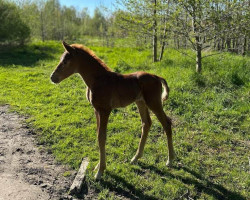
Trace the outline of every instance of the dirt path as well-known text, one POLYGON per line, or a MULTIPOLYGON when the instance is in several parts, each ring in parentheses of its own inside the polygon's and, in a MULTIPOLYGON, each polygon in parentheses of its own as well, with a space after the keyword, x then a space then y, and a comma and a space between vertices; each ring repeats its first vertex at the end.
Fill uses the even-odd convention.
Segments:
POLYGON ((25 119, 16 114, 8 112, 8 106, 0 106, 0 200, 34 200, 67 199, 66 194, 72 182, 73 176, 74 174, 69 177, 64 177, 63 173, 69 169, 55 163, 53 156, 35 145, 35 140, 31 130, 30 130, 21 122, 25 119))

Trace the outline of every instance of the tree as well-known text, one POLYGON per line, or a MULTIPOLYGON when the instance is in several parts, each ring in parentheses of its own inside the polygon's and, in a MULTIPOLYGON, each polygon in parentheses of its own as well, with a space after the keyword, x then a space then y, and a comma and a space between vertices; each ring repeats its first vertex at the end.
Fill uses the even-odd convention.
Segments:
POLYGON ((0 5, 0 42, 6 42, 10 43, 13 42, 17 42, 20 44, 24 44, 25 41, 29 38, 30 34, 30 30, 26 24, 22 21, 20 16, 19 11, 15 4, 9 3, 1 0, 0 5))
POLYGON ((87 35, 89 30, 90 24, 90 16, 88 10, 88 8, 83 8, 80 14, 81 20, 81 35, 87 35))
POLYGON ((45 3, 43 13, 45 22, 44 26, 45 30, 45 38, 48 39, 61 40, 62 38, 62 33, 61 35, 62 30, 61 19, 61 8, 60 4, 58 0, 47 0, 45 3))
POLYGON ((170 12, 169 11, 169 0, 140 0, 136 1, 130 0, 119 0, 118 2, 126 9, 127 15, 121 16, 119 23, 121 27, 126 29, 143 44, 144 43, 148 43, 149 41, 152 45, 152 52, 153 62, 159 61, 157 56, 159 44, 159 39, 160 37, 162 42, 161 47, 161 51, 159 59, 162 59, 166 43, 165 44, 166 39, 166 35, 168 26, 167 24, 170 12))
POLYGON ((217 31, 215 31, 219 25, 221 17, 218 12, 213 12, 213 5, 214 5, 212 1, 202 0, 177 0, 176 3, 177 13, 177 17, 179 24, 179 26, 175 28, 175 32, 179 35, 187 39, 190 43, 192 48, 196 53, 196 72, 201 73, 202 69, 202 58, 207 57, 202 55, 202 51, 211 47, 212 42, 220 32, 221 30, 217 29, 217 31))
POLYGON ((161 49, 159 59, 159 61, 161 61, 163 57, 163 54, 165 49, 166 43, 166 41, 167 37, 166 39, 167 32, 170 27, 170 20, 171 22, 170 17, 171 16, 170 13, 171 13, 170 8, 170 0, 166 0, 168 1, 163 1, 162 4, 162 10, 161 10, 163 18, 162 19, 163 28, 163 32, 161 36, 161 49))
MULTIPOLYGON (((228 11, 227 11, 231 23, 230 24, 230 30, 235 30, 228 33, 227 32, 226 36, 229 34, 234 41, 233 46, 233 51, 243 55, 245 55, 247 50, 247 46, 250 35, 250 10, 249 12, 250 6, 250 2, 246 0, 240 0, 242 1, 229 2, 227 8, 228 6, 228 11)), ((231 41, 229 39, 228 43, 231 51, 231 41)))
POLYGON ((107 29, 107 23, 103 14, 99 8, 96 8, 94 12, 94 16, 93 17, 90 21, 90 25, 89 30, 90 30, 90 34, 93 35, 101 37, 105 36, 104 35, 104 33, 107 29))
POLYGON ((175 0, 176 10, 176 21, 180 23, 173 28, 175 34, 176 34, 184 40, 186 39, 190 42, 190 46, 196 53, 196 70, 199 74, 202 70, 202 59, 216 54, 211 53, 207 55, 203 55, 203 50, 209 51, 213 50, 222 51, 231 51, 233 50, 239 52, 246 52, 249 35, 249 0, 248 2, 244 0, 240 1, 216 0, 175 0))
POLYGON ((31 31, 33 37, 36 38, 40 37, 43 41, 48 40, 59 40, 68 39, 72 40, 80 36, 82 33, 81 24, 82 26, 82 20, 81 16, 74 7, 69 7, 63 6, 62 8, 58 0, 30 0, 24 0, 19 2, 19 7, 21 8, 22 18, 25 23, 30 27, 31 31))
POLYGON ((77 12, 75 8, 73 7, 66 7, 64 6, 61 11, 60 16, 61 23, 60 24, 60 34, 62 39, 64 39, 64 38, 73 40, 81 35, 81 27, 82 26, 80 17, 77 16, 77 12))
POLYGON ((33 1, 24 0, 22 1, 17 1, 19 2, 18 6, 20 11, 20 16, 23 22, 28 25, 29 29, 30 29, 30 33, 31 37, 36 38, 38 38, 40 35, 40 15, 38 14, 39 12, 37 4, 33 1))
POLYGON ((158 41, 157 32, 157 0, 154 0, 152 1, 153 5, 153 23, 152 27, 153 31, 152 39, 153 51, 153 62, 157 62, 157 39, 158 41))

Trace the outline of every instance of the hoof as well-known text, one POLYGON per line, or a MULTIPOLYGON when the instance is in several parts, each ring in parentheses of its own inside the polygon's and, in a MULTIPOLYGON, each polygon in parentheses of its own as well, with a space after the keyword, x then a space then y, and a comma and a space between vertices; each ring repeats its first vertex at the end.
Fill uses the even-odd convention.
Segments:
POLYGON ((103 174, 103 171, 102 173, 99 169, 98 171, 95 175, 95 180, 100 180, 103 174))

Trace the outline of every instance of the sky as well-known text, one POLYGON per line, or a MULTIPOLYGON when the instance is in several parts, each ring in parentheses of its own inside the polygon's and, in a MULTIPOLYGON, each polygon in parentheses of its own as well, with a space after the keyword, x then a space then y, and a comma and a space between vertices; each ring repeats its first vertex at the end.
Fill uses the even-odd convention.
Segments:
POLYGON ((113 4, 117 1, 115 0, 59 0, 60 3, 63 7, 63 5, 68 6, 74 6, 76 9, 81 10, 86 7, 87 7, 90 15, 93 16, 94 11, 96 7, 100 7, 101 5, 109 8, 112 9, 112 4, 113 4))

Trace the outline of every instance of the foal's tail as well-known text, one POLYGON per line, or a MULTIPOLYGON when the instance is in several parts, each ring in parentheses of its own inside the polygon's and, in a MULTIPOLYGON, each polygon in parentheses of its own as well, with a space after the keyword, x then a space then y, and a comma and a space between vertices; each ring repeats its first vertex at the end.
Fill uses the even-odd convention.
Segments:
POLYGON ((170 90, 166 81, 164 78, 158 77, 161 82, 163 87, 162 100, 163 101, 167 100, 169 95, 170 90))

